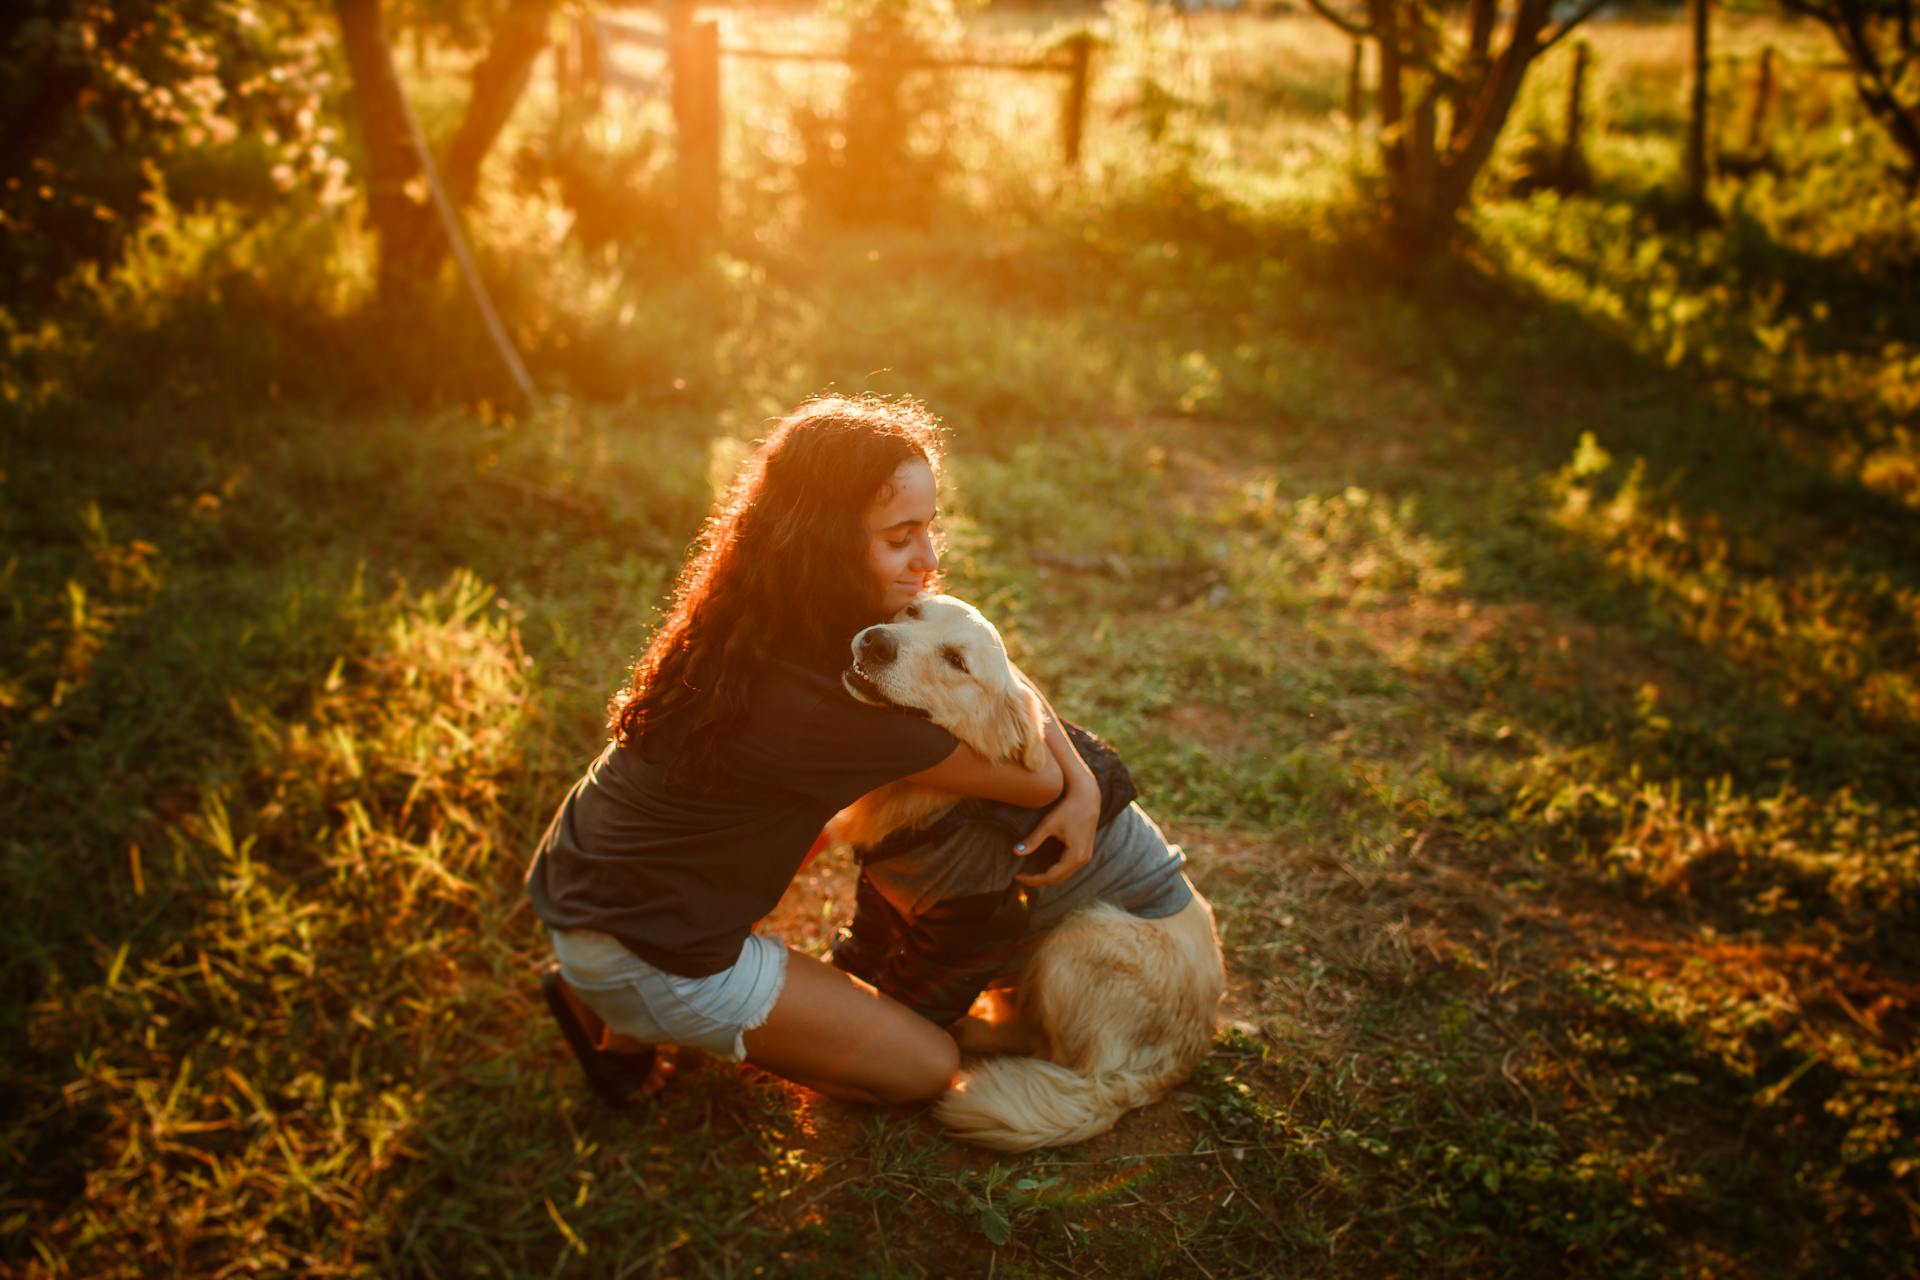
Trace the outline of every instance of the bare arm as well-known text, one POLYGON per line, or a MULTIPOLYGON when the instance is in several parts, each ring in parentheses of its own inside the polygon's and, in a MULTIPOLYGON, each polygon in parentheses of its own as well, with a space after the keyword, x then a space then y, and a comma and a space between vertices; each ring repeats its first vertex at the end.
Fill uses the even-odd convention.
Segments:
POLYGON ((1015 763, 992 761, 964 743, 959 743, 948 757, 932 767, 908 776, 903 780, 963 795, 980 797, 1036 809, 1053 803, 1062 795, 1064 776, 1058 759, 1051 751, 1041 769, 1030 771, 1015 763))

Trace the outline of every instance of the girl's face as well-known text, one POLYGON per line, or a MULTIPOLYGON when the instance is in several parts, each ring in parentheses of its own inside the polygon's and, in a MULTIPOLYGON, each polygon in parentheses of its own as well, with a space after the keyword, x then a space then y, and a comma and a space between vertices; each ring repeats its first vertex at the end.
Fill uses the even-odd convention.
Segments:
POLYGON ((937 518, 935 479, 927 462, 917 458, 905 462, 895 471, 879 499, 868 506, 864 520, 867 537, 865 566, 880 603, 881 616, 889 618, 926 590, 931 577, 938 567, 938 557, 933 544, 933 526, 937 518))

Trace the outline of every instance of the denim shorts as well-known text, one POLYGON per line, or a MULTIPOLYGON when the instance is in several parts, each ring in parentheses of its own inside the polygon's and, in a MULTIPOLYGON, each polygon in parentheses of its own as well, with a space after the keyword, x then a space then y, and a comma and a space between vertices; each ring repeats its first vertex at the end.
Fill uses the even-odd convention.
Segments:
POLYGON ((549 930, 563 978, 585 1004, 613 1030, 648 1043, 689 1046, 735 1062, 746 1059, 744 1033, 765 1023, 785 983, 788 949, 777 939, 750 933, 734 966, 715 974, 693 979, 669 973, 642 960, 610 935, 590 930, 549 930))

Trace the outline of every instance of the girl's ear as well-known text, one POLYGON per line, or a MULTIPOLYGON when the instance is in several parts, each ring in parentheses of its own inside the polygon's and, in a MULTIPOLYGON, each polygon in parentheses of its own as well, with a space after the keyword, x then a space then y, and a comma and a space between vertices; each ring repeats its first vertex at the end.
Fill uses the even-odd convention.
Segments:
POLYGON ((1003 703, 1001 711, 1006 757, 1015 760, 1028 770, 1038 770, 1044 766, 1048 750, 1045 739, 1039 700, 1023 683, 1015 681, 1009 695, 1003 703))

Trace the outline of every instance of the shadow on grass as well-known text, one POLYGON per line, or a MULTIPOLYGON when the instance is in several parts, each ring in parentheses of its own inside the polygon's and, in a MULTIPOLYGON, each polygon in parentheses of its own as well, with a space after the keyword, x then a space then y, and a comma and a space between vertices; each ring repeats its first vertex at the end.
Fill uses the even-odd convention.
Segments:
POLYGON ((1685 372, 1666 368, 1591 324, 1576 307, 1538 297, 1525 283, 1452 262, 1411 283, 1394 279, 1359 241, 1327 247, 1249 222, 1244 209, 1196 207, 1162 232, 1200 240, 1202 254, 1174 265, 1109 244, 1097 249, 1099 268, 1164 301, 1160 313, 1194 320, 1180 334, 1226 368, 1249 332, 1220 322, 1237 314, 1269 321, 1280 331, 1253 338, 1278 363, 1304 344, 1345 370, 1383 373, 1372 386, 1329 386, 1335 396, 1364 404, 1329 423, 1317 406, 1224 397, 1222 415, 1243 422, 1278 413, 1275 429, 1296 436, 1334 431, 1367 449, 1342 448, 1321 459, 1329 470, 1376 491, 1416 498, 1419 528, 1452 547, 1469 595, 1485 602, 1522 603, 1547 595, 1605 630, 1566 634, 1576 650, 1565 665, 1576 724, 1641 748, 1649 776, 1734 774, 1759 783, 1787 762, 1810 787, 1853 787, 1894 802, 1919 743, 1920 708, 1900 691, 1916 665, 1899 620, 1920 586, 1920 513, 1782 443, 1761 415, 1732 411, 1685 372), (1595 699, 1579 687, 1579 671, 1607 672, 1631 657, 1678 677, 1706 717, 1687 740, 1662 746, 1647 735, 1637 680, 1595 699), (1613 461, 1574 465, 1588 434, 1613 461), (1278 257, 1294 271, 1263 287, 1259 273, 1278 257))
MULTIPOLYGON (((9 996, 0 1033, 24 1051, 9 1055, 4 1080, 10 1144, 22 1156, 6 1195, 10 1209, 30 1205, 34 1221, 55 1222, 80 1199, 125 1135, 122 1119, 92 1084, 103 1043, 84 1015, 98 990, 130 978, 128 965, 174 949, 197 932, 204 883, 182 864, 167 832, 207 792, 236 781, 246 755, 246 731, 231 710, 236 697, 272 716, 299 714, 354 631, 356 603, 345 582, 324 573, 263 572, 247 532, 234 541, 209 523, 219 503, 218 468, 158 448, 130 460, 124 433, 68 422, 34 424, 34 447, 8 458, 9 481, 27 495, 7 529, 15 574, 6 681, 15 694, 4 722, 10 785, 0 806, 1 853, 17 916, 0 945, 0 968, 9 996)), ((219 1025, 217 1011, 189 1007, 160 1016, 172 1042, 190 1043, 219 1025)), ((108 1053, 109 1069, 139 1072, 139 1065, 108 1053)))
POLYGON ((1909 265, 1873 270, 1861 252, 1817 254, 1799 248, 1776 235, 1749 207, 1743 191, 1736 188, 1723 215, 1731 264, 1740 276, 1766 287, 1779 286, 1786 309, 1804 312, 1821 303, 1832 311, 1826 335, 1837 345, 1876 349, 1888 339, 1919 343, 1920 339, 1920 275, 1909 265))
MULTIPOLYGON (((705 435, 644 457, 621 450, 618 424, 563 417, 510 439, 460 417, 440 429, 382 415, 352 425, 326 414, 148 412, 107 402, 9 424, 7 545, 5 768, 0 849, 17 919, 0 946, 9 1057, 1 1080, 13 1168, 0 1199, 31 1228, 8 1235, 6 1254, 28 1259, 40 1245, 84 1271, 156 1256, 206 1271, 243 1253, 302 1271, 373 1251, 425 1272, 492 1251, 520 1274, 569 1250, 556 1208, 671 1255, 689 1236, 674 1225, 734 1221, 792 1169, 744 1085, 708 1082, 704 1114, 673 1121, 727 1156, 727 1180, 670 1145, 658 1231, 635 1230, 634 1201, 612 1196, 581 1217, 592 1137, 553 1138, 571 1072, 539 1015, 518 890, 527 849, 578 766, 542 716, 577 693, 563 661, 573 651, 598 689, 644 625, 644 606, 705 500, 705 435), (549 628, 563 687, 532 687, 516 619, 549 628), (464 568, 471 561, 516 585, 510 602, 464 568), (616 597, 585 606, 568 595, 598 580, 616 597)), ((766 1265, 776 1241, 750 1232, 707 1247, 766 1265)), ((647 1182, 636 1153, 613 1148, 602 1160, 609 1185, 647 1182)))

